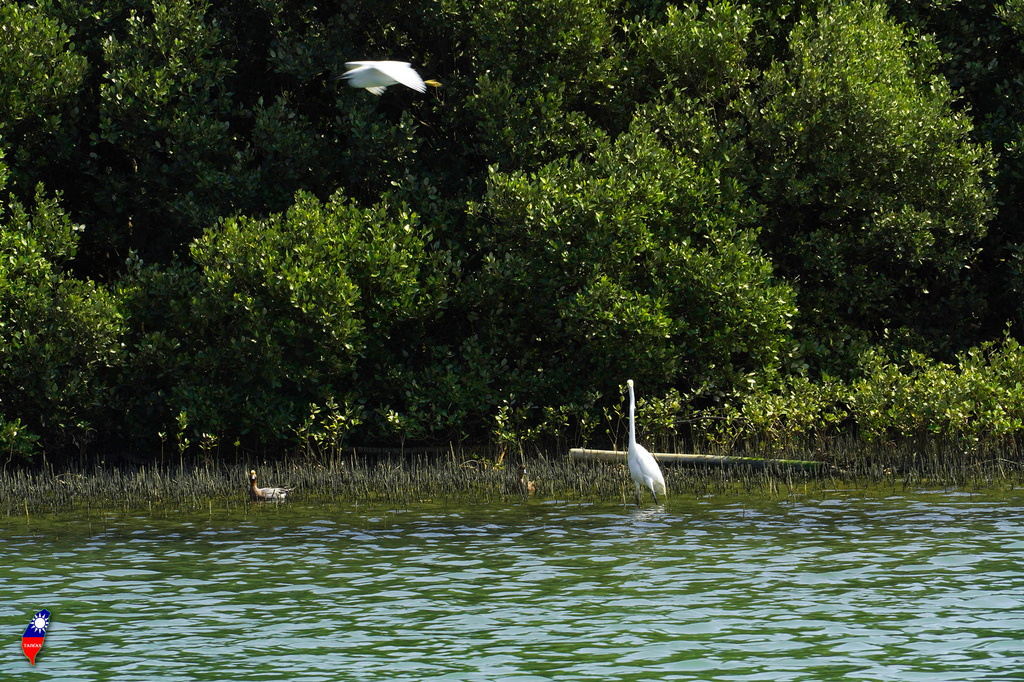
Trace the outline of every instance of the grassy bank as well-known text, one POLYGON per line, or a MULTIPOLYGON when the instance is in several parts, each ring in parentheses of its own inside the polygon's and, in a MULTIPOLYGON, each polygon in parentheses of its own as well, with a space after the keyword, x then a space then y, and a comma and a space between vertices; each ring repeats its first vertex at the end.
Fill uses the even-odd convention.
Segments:
MULTIPOLYGON (((517 466, 524 461, 535 487, 532 498, 587 502, 633 501, 633 486, 624 462, 577 462, 562 453, 501 457, 494 453, 451 452, 400 456, 368 456, 350 452, 329 460, 310 459, 236 465, 205 463, 166 466, 92 467, 58 470, 48 466, 0 471, 0 515, 13 516, 98 510, 175 509, 179 510, 249 506, 247 471, 256 468, 260 485, 294 487, 290 500, 308 504, 385 504, 414 505, 420 503, 482 504, 523 499, 517 466)), ((891 486, 894 490, 931 486, 983 489, 995 486, 1014 487, 1024 485, 1024 463, 1017 455, 995 450, 959 451, 950 445, 916 446, 834 444, 826 451, 797 450, 775 453, 777 459, 826 461, 827 465, 815 471, 773 466, 662 464, 671 496, 702 496, 738 492, 758 496, 777 496, 859 482, 891 486)), ((760 453, 738 452, 738 456, 756 456, 760 453)))

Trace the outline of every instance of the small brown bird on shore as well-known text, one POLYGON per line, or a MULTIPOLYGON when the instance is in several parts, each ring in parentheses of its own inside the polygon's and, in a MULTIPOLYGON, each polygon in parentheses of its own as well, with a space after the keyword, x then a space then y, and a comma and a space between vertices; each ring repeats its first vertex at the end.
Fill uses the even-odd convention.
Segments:
POLYGON ((284 500, 287 494, 292 488, 271 487, 265 488, 257 488, 257 478, 255 470, 251 470, 249 474, 250 484, 250 497, 256 501, 274 500, 275 501, 284 500))
POLYGON ((521 492, 528 495, 535 493, 535 482, 528 479, 526 467, 521 465, 518 470, 519 474, 519 484, 521 492))

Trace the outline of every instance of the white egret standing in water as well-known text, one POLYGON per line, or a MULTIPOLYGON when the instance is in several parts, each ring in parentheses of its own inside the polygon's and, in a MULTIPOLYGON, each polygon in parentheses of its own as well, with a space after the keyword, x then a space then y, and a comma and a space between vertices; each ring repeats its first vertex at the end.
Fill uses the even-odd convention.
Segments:
POLYGON ((421 93, 425 92, 427 84, 437 88, 441 84, 432 80, 424 81, 409 63, 394 61, 355 61, 344 64, 348 70, 342 75, 334 77, 346 79, 351 87, 358 88, 363 88, 376 95, 382 95, 389 86, 397 84, 402 84, 421 93))
POLYGON ((657 462, 647 449, 637 443, 635 435, 635 402, 633 382, 630 378, 627 382, 630 400, 629 413, 629 438, 627 458, 631 475, 636 485, 636 492, 637 506, 641 507, 642 493, 642 486, 650 488, 656 505, 658 502, 658 492, 667 498, 667 491, 662 473, 657 462))

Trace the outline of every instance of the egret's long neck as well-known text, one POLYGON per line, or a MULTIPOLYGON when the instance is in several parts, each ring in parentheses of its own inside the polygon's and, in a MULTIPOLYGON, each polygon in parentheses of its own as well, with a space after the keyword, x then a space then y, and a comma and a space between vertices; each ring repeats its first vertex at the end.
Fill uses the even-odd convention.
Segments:
POLYGON ((629 386, 630 403, 629 410, 629 442, 631 446, 636 443, 635 432, 635 403, 633 387, 629 386))

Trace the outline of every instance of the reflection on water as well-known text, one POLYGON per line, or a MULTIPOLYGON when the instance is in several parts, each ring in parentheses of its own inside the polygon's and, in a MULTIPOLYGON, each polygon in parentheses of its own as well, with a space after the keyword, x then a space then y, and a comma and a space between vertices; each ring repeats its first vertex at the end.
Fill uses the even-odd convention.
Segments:
POLYGON ((646 510, 530 502, 510 507, 374 511, 309 509, 297 504, 265 507, 236 517, 110 518, 103 522, 0 519, 0 620, 6 633, 0 671, 3 679, 117 680, 297 679, 608 680, 1020 680, 1024 666, 1024 498, 981 499, 941 492, 911 496, 766 502, 676 499, 646 510), (54 616, 35 668, 20 652, 20 637, 32 613, 45 606, 54 616))

